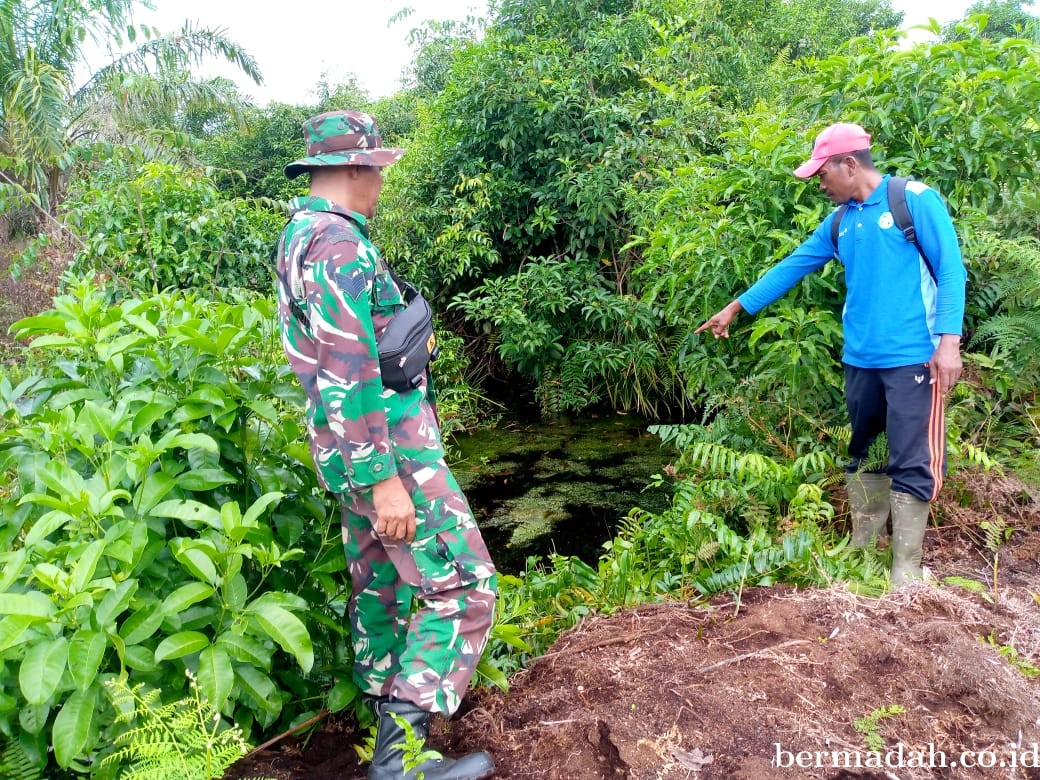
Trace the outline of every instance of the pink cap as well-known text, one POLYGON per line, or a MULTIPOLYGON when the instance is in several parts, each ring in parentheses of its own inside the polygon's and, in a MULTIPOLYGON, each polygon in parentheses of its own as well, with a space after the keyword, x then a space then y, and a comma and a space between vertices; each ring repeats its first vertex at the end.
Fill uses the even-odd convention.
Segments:
POLYGON ((858 124, 848 123, 836 123, 826 128, 817 136, 811 158, 794 171, 794 175, 801 178, 809 178, 815 175, 831 156, 840 154, 869 149, 871 136, 858 124))

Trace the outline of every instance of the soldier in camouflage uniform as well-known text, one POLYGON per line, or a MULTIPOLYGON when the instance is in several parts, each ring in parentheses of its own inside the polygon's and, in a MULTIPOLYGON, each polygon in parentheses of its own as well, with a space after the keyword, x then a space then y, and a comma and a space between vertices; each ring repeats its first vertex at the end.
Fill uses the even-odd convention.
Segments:
POLYGON ((308 156, 285 167, 287 177, 311 174, 310 195, 291 201, 292 217, 280 237, 277 265, 280 325, 284 350, 307 395, 306 411, 312 454, 322 485, 341 499, 344 549, 353 587, 349 613, 355 649, 355 678, 378 715, 377 742, 369 778, 423 777, 427 780, 488 777, 495 769, 487 753, 432 760, 406 772, 402 762, 405 725, 425 739, 432 713, 454 714, 480 659, 492 624, 496 585, 495 570, 464 495, 446 465, 429 374, 403 393, 383 386, 376 340, 405 304, 401 289, 369 237, 368 220, 373 216, 382 186, 382 169, 399 159, 404 150, 383 148, 373 117, 353 111, 333 111, 310 118, 303 126, 308 156))

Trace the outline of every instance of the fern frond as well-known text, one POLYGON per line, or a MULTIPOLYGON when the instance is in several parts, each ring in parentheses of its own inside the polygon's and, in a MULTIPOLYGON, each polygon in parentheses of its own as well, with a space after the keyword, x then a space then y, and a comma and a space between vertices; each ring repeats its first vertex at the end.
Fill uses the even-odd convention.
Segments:
POLYGON ((848 426, 837 427, 829 426, 824 428, 824 433, 830 438, 838 443, 847 444, 851 441, 851 430, 848 426))
POLYGON ((121 780, 210 780, 221 777, 229 766, 247 753, 249 748, 237 726, 224 728, 219 713, 201 696, 195 679, 191 680, 191 696, 166 704, 160 704, 160 690, 144 690, 144 682, 131 687, 123 679, 114 679, 107 682, 118 713, 117 722, 125 724, 138 723, 117 736, 114 742, 119 749, 102 760, 101 766, 124 767, 120 775, 121 780))
POLYGON ((815 449, 801 456, 794 461, 792 468, 793 472, 800 477, 804 477, 823 474, 836 468, 838 465, 831 453, 822 449, 815 449))
POLYGON ((1040 342, 1040 322, 1036 318, 1036 312, 1026 312, 1024 313, 1002 314, 995 315, 978 327, 974 336, 973 343, 990 341, 998 348, 1004 351, 1009 352, 1022 348, 1023 345, 1035 342, 1040 342))
POLYGON ((961 459, 968 465, 980 466, 987 472, 994 470, 998 473, 1002 473, 1002 467, 985 449, 970 442, 965 441, 959 442, 955 441, 949 443, 948 447, 952 454, 961 459))
POLYGON ((698 468, 710 475, 726 477, 740 481, 766 479, 782 481, 790 474, 790 467, 782 465, 771 458, 754 452, 739 452, 723 445, 712 442, 696 442, 684 452, 682 458, 683 462, 698 468))
POLYGON ((31 757, 27 755, 21 743, 17 741, 12 741, 5 744, 3 750, 0 754, 0 776, 8 780, 41 780, 43 776, 42 769, 35 765, 31 757))
POLYGON ((694 582, 694 587, 707 597, 724 591, 740 589, 747 580, 750 569, 750 563, 744 560, 733 564, 704 578, 694 582))

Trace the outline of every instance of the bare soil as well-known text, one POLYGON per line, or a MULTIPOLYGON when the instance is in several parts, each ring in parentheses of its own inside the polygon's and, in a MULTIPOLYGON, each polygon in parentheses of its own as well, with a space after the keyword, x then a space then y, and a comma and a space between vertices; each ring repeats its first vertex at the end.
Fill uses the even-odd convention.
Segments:
MULTIPOLYGON (((829 590, 756 589, 703 604, 661 603, 587 620, 561 637, 550 651, 512 679, 509 694, 484 689, 470 694, 456 718, 435 721, 431 744, 449 755, 482 748, 493 754, 501 778, 589 779, 600 778, 738 778, 1040 778, 1033 748, 1040 740, 1040 684, 1028 665, 1040 666, 1040 505, 1035 492, 1013 479, 966 473, 949 485, 935 512, 941 524, 929 530, 924 557, 937 582, 915 584, 879 599, 855 595, 839 584, 829 590), (1009 536, 995 562, 978 529, 982 520, 1004 522, 1009 536), (904 710, 858 729, 854 722, 895 704, 904 710), (950 575, 983 583, 984 593, 941 582, 950 575), (871 734, 884 741, 879 767, 865 741, 871 734), (992 768, 964 768, 964 760, 987 762, 992 755, 992 768)), ((366 776, 352 747, 361 740, 350 718, 332 718, 307 737, 286 740, 237 764, 228 778, 265 777, 281 780, 349 780, 366 776)))
POLYGON ((9 241, 0 232, 0 361, 5 362, 14 359, 19 345, 8 333, 11 324, 23 318, 33 316, 52 307, 53 298, 57 293, 60 277, 66 265, 69 254, 64 247, 53 245, 45 248, 37 259, 22 271, 17 279, 12 274, 10 269, 28 243, 26 239, 18 238, 9 241))

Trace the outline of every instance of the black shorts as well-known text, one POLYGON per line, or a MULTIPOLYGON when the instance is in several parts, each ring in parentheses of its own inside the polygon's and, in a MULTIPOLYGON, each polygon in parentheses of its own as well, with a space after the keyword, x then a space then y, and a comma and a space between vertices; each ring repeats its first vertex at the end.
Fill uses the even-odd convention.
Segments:
POLYGON ((869 448, 882 431, 887 434, 889 453, 887 473, 891 478, 893 489, 929 501, 934 500, 942 486, 946 465, 945 429, 943 401, 938 382, 931 384, 928 366, 922 364, 886 369, 864 369, 844 364, 847 402, 852 429, 849 451, 851 462, 848 467, 849 472, 858 470, 867 459, 869 448))

